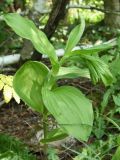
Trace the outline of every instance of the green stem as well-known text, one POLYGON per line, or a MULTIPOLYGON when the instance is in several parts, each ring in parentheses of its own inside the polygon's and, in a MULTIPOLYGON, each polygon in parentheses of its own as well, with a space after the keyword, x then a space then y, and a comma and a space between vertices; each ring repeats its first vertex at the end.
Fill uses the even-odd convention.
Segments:
MULTIPOLYGON (((48 121, 47 116, 47 110, 44 106, 43 119, 43 125, 44 139, 48 138, 47 137, 48 127, 47 119, 48 121)), ((43 151, 44 149, 45 159, 46 160, 47 160, 47 154, 48 146, 46 142, 44 145, 43 151)))

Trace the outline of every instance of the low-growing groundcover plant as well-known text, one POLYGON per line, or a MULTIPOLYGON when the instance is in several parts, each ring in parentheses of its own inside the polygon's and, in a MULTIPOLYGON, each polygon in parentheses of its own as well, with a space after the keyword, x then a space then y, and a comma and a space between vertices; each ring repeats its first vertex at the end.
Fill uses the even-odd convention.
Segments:
POLYGON ((28 148, 21 142, 17 139, 8 135, 4 134, 1 133, 0 136, 0 160, 36 160, 36 156, 35 158, 31 153, 30 155, 28 148))
POLYGON ((31 41, 36 50, 41 53, 47 55, 50 60, 52 67, 51 69, 41 62, 33 61, 29 61, 24 64, 17 72, 14 77, 13 82, 13 86, 16 92, 24 102, 34 110, 43 114, 43 123, 44 137, 41 141, 44 145, 44 152, 47 153, 48 143, 54 141, 64 138, 68 135, 72 136, 80 141, 87 141, 90 135, 92 129, 94 116, 93 115, 92 103, 81 91, 74 87, 70 86, 64 86, 58 87, 57 82, 59 79, 84 77, 91 78, 95 85, 101 79, 106 86, 111 84, 113 80, 112 74, 110 72, 108 67, 99 57, 97 53, 103 50, 113 47, 116 43, 112 42, 89 48, 85 49, 77 50, 72 50, 79 41, 84 31, 85 25, 84 19, 81 17, 81 24, 77 25, 71 32, 68 39, 65 50, 64 56, 59 60, 55 52, 55 49, 46 36, 42 31, 37 28, 32 21, 28 19, 23 17, 16 13, 11 13, 3 15, 3 19, 18 35, 31 41), (51 113, 58 123, 59 127, 48 132, 48 117, 51 113), (64 67, 64 64, 70 60, 77 61, 81 64, 81 69, 80 67, 72 66, 64 67))

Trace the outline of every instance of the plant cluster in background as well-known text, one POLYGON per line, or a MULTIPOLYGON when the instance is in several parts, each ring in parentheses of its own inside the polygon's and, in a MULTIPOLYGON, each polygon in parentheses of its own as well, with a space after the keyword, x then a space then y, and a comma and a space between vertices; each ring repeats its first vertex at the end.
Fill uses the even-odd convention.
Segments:
POLYGON ((72 23, 76 21, 79 21, 81 13, 84 16, 87 23, 97 23, 103 20, 104 18, 104 13, 94 10, 86 9, 83 8, 86 7, 90 7, 90 6, 98 8, 103 8, 103 1, 101 0, 100 1, 94 0, 96 1, 92 0, 85 0, 87 1, 79 0, 74 0, 70 2, 71 9, 69 9, 68 20, 71 24, 72 23), (78 6, 76 7, 80 6, 81 7, 77 9, 75 8, 74 7, 74 6, 78 6), (73 5, 73 9, 72 7, 73 5))
POLYGON ((22 160, 36 160, 36 157, 29 153, 30 152, 26 146, 21 142, 19 140, 8 135, 2 134, 0 134, 0 159, 3 160, 19 160, 17 159, 22 160))

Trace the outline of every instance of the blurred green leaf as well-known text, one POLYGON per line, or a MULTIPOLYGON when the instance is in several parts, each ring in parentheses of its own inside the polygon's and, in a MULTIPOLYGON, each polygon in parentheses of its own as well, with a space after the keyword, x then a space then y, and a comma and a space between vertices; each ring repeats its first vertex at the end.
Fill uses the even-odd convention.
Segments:
POLYGON ((72 67, 60 67, 57 77, 57 79, 68 78, 74 78, 83 77, 90 78, 89 70, 87 69, 82 69, 75 66, 70 66, 72 67))

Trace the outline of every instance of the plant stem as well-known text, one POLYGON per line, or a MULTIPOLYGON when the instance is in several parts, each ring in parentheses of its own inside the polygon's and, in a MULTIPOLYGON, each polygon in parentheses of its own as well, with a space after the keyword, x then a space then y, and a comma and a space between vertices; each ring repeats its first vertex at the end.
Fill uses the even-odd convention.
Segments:
MULTIPOLYGON (((47 137, 47 128, 48 130, 47 122, 48 118, 47 120, 47 110, 44 106, 43 119, 43 125, 44 139, 48 138, 47 137)), ((47 160, 47 152, 48 146, 46 142, 44 145, 43 151, 44 149, 45 159, 46 160, 47 160)))

